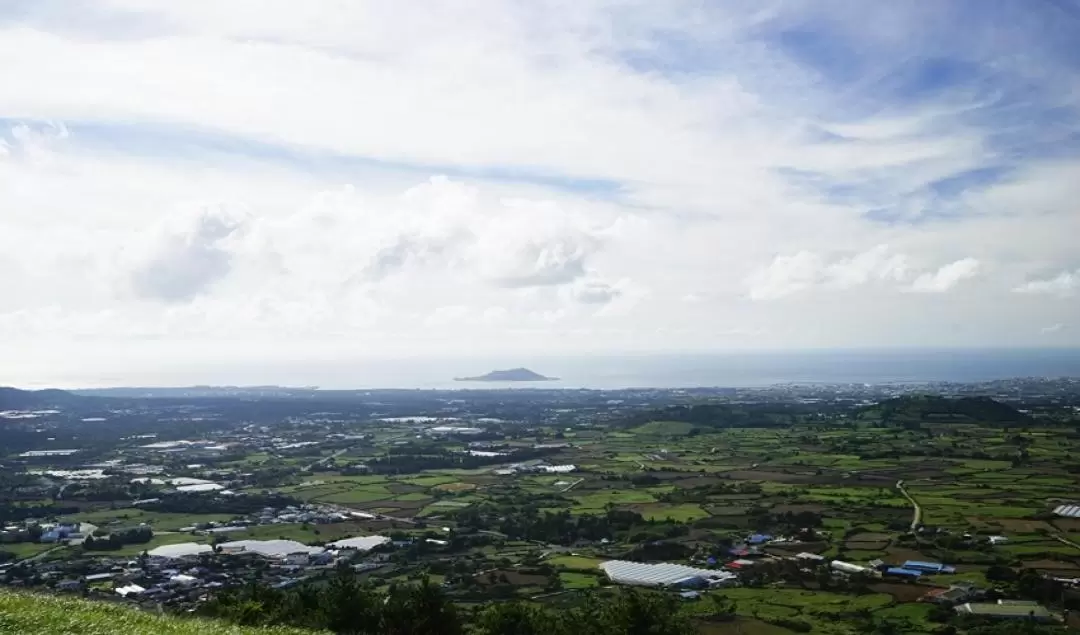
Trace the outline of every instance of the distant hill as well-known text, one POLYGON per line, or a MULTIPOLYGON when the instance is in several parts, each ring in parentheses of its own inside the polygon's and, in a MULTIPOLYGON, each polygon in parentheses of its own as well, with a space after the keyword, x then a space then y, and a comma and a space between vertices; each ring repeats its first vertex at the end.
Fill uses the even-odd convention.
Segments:
POLYGON ((76 395, 87 396, 138 399, 181 399, 224 398, 312 398, 318 389, 313 387, 302 387, 298 388, 275 386, 190 386, 188 387, 127 387, 84 389, 73 391, 76 395))
POLYGON ((516 368, 505 370, 495 370, 480 376, 454 378, 456 381, 481 382, 526 382, 553 381, 557 378, 547 377, 525 368, 516 368))
POLYGON ((893 398, 860 410, 856 415, 861 419, 876 419, 901 422, 907 421, 971 423, 1027 424, 1032 420, 1029 416, 1008 405, 987 397, 971 397, 955 398, 926 395, 893 398))
POLYGON ((70 403, 79 399, 79 397, 66 391, 51 389, 35 391, 30 391, 9 387, 0 387, 0 410, 13 410, 43 408, 70 403))
POLYGON ((0 631, 27 635, 51 635, 57 633, 76 635, 95 635, 105 633, 124 633, 135 635, 314 635, 323 632, 280 627, 241 627, 218 621, 165 615, 157 615, 131 607, 105 602, 0 590, 0 631))

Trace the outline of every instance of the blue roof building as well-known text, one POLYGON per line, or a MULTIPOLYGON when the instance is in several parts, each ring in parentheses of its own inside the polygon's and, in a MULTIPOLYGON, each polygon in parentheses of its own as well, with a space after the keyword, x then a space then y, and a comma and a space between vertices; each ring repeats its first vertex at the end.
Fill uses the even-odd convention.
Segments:
POLYGON ((955 573, 955 567, 950 566, 938 563, 919 561, 907 561, 902 566, 903 569, 907 569, 919 571, 924 573, 939 574, 937 573, 948 574, 955 573))
POLYGON ((765 543, 772 540, 773 536, 766 534, 753 534, 748 538, 747 542, 752 545, 757 545, 765 543))
POLYGON ((916 570, 896 567, 890 567, 883 573, 887 576, 899 577, 909 579, 917 579, 921 577, 922 573, 916 570))

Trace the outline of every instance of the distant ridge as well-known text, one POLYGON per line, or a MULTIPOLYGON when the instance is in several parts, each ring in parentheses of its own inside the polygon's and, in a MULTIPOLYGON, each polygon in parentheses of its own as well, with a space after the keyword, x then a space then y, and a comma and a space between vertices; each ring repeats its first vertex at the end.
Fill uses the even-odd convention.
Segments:
POLYGON ((504 370, 495 370, 481 376, 463 377, 455 378, 455 381, 470 382, 529 382, 554 381, 558 379, 544 376, 526 368, 515 368, 504 370))
POLYGON ((0 411, 33 408, 40 408, 68 403, 78 400, 78 396, 66 391, 54 389, 38 390, 24 390, 11 387, 0 387, 0 411))

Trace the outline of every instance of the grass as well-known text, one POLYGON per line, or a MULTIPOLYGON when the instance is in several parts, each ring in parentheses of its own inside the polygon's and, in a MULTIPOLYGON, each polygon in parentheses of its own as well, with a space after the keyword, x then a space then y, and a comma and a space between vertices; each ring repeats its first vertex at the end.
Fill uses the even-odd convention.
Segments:
POLYGON ((657 502, 655 498, 647 492, 631 490, 607 490, 599 492, 573 497, 579 503, 575 506, 584 509, 602 509, 609 503, 616 505, 647 503, 657 502))
POLYGON ((0 551, 10 552, 15 554, 15 559, 19 560, 31 557, 48 550, 56 546, 55 544, 43 543, 34 543, 25 542, 21 543, 4 543, 0 544, 0 551))
POLYGON ((369 534, 354 523, 336 523, 323 525, 283 524, 254 526, 244 531, 232 532, 223 535, 227 541, 245 540, 259 540, 286 539, 308 544, 319 542, 331 542, 345 538, 365 535, 369 534))
MULTIPOLYGON (((146 543, 125 545, 118 550, 98 551, 89 551, 84 553, 106 556, 136 556, 144 552, 160 546, 189 542, 206 543, 209 539, 203 536, 196 536, 186 533, 175 533, 173 534, 156 534, 146 543)), ((71 549, 77 552, 83 552, 82 547, 74 545, 71 549)))
POLYGON ((352 489, 322 494, 322 493, 310 499, 325 502, 344 504, 368 502, 383 500, 394 497, 392 493, 384 487, 380 486, 367 486, 362 488, 352 489))
POLYGON ((580 573, 563 571, 559 573, 559 577, 565 589, 584 589, 593 588, 599 586, 601 580, 597 576, 580 573))
POLYGON ((680 504, 678 505, 661 505, 649 506, 641 511, 642 515, 646 520, 653 521, 663 521, 669 518, 677 522, 682 522, 686 523, 710 516, 700 505, 690 504, 680 504))
POLYGON ((660 436, 685 436, 695 427, 691 424, 686 422, 672 421, 652 421, 632 429, 631 432, 637 435, 660 436))
POLYGON ((156 531, 172 531, 200 523, 215 522, 224 522, 234 519, 237 515, 225 514, 192 514, 159 512, 144 510, 137 508, 124 508, 120 509, 85 512, 62 518, 63 521, 80 522, 90 523, 103 528, 108 528, 113 522, 118 527, 130 527, 145 523, 149 524, 156 531))
POLYGON ((0 632, 24 635, 113 635, 118 632, 127 635, 299 635, 303 634, 312 635, 312 631, 276 627, 270 628, 239 627, 216 621, 156 615, 120 605, 76 599, 0 590, 0 632))
POLYGON ((604 562, 604 560, 582 556, 564 555, 548 559, 546 563, 556 567, 572 570, 597 571, 600 563, 604 562))

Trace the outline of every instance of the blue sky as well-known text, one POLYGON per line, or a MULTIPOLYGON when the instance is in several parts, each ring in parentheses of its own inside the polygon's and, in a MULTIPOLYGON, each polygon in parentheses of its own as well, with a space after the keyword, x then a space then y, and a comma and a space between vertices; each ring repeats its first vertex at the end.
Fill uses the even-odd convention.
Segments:
POLYGON ((571 0, 389 3, 96 0, 83 3, 11 2, 0 5, 0 66, 9 88, 0 97, 0 262, 10 274, 0 281, 0 339, 22 343, 22 353, 46 377, 63 351, 121 350, 110 377, 167 357, 195 372, 228 341, 231 356, 259 361, 267 342, 283 343, 284 359, 531 351, 572 352, 1002 345, 1063 347, 1080 345, 1080 267, 1072 237, 1080 234, 1080 3, 1070 0, 978 0, 931 3, 571 0))

